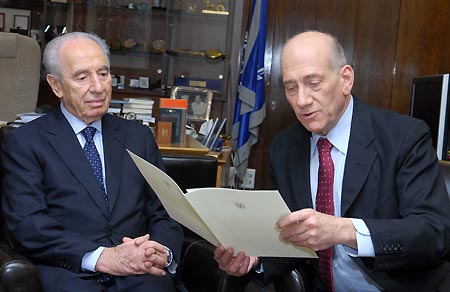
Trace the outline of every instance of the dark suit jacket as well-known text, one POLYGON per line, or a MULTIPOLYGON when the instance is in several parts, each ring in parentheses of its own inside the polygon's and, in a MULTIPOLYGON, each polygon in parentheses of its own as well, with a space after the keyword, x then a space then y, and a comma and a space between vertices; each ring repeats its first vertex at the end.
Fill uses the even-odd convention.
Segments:
POLYGON ((106 183, 110 206, 108 210, 95 176, 71 127, 59 108, 54 111, 9 133, 4 141, 2 159, 5 175, 4 183, 3 210, 10 242, 15 249, 31 259, 39 265, 59 266, 84 276, 81 267, 81 260, 84 254, 103 246, 109 247, 120 244, 124 235, 132 238, 149 233, 152 239, 170 248, 176 260, 180 264, 183 237, 181 227, 170 218, 126 151, 128 149, 162 169, 163 164, 155 141, 149 128, 111 115, 105 115, 102 120, 106 183))
MULTIPOLYGON (((375 258, 354 258, 357 264, 372 278, 387 291, 431 291, 450 278, 450 263, 442 260, 450 251, 450 206, 446 189, 431 141, 428 127, 421 121, 389 111, 375 108, 354 99, 354 107, 348 151, 344 173, 342 192, 341 213, 344 217, 363 218, 370 231, 375 251, 375 258)), ((271 147, 271 170, 276 186, 292 211, 304 208, 312 208, 310 184, 310 133, 300 123, 292 126, 275 137, 271 147)), ((275 274, 298 265, 299 261, 291 259, 278 259, 275 264, 264 263, 266 281, 275 274)))

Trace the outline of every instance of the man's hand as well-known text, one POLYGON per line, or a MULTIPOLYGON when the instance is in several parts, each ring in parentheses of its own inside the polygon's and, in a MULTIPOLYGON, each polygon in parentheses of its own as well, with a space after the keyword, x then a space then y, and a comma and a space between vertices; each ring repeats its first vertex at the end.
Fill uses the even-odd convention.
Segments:
POLYGON ((112 275, 121 276, 143 274, 147 273, 161 276, 165 275, 164 267, 165 267, 167 260, 167 256, 165 247, 154 241, 149 240, 149 234, 133 239, 127 237, 123 238, 123 243, 115 247, 105 248, 99 258, 96 265, 96 271, 107 273, 112 275))
POLYGON ((299 246, 311 248, 317 251, 339 244, 344 244, 357 250, 356 235, 356 231, 350 219, 332 216, 318 212, 312 209, 302 209, 283 217, 276 223, 276 227, 281 230, 280 235, 280 240, 299 246))
POLYGON ((247 256, 244 252, 240 252, 234 257, 234 250, 231 248, 226 249, 222 245, 216 248, 214 254, 214 258, 218 263, 221 270, 225 271, 228 275, 237 276, 242 276, 248 273, 257 266, 259 261, 257 257, 251 256, 247 256))
MULTIPOLYGON (((168 259, 167 252, 166 248, 160 244, 154 241, 149 241, 150 244, 147 243, 144 253, 145 258, 144 261, 144 265, 148 268, 154 267, 162 270, 166 267, 168 259), (154 247, 155 243, 157 246, 157 248, 154 247)), ((136 247, 138 247, 145 243, 149 240, 149 236, 144 236, 133 239, 126 237, 123 238, 123 243, 133 241, 136 247)))

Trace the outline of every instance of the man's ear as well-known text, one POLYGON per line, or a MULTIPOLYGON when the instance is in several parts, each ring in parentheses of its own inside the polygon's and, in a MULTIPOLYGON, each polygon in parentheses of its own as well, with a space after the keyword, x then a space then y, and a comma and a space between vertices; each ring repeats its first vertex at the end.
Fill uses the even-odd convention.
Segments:
POLYGON ((52 75, 51 74, 47 74, 46 77, 47 82, 48 82, 56 96, 60 99, 62 98, 62 90, 61 90, 59 81, 52 75))
POLYGON ((342 86, 343 94, 346 96, 351 94, 351 90, 353 86, 354 80, 354 73, 353 68, 349 65, 345 65, 345 66, 341 68, 340 75, 342 86))

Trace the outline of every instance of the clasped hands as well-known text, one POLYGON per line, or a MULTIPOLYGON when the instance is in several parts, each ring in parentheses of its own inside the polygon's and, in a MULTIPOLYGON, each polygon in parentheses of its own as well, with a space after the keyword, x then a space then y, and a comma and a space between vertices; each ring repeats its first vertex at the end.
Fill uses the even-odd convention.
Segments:
MULTIPOLYGON (((297 246, 310 248, 316 251, 325 249, 336 244, 342 244, 347 245, 353 248, 357 248, 356 241, 356 231, 350 219, 333 216, 317 212, 313 209, 302 209, 285 216, 276 222, 275 226, 280 232, 279 237, 281 241, 297 246)), ((214 258, 218 263, 220 269, 233 276, 241 276, 246 274, 253 269, 257 267, 259 261, 258 257, 246 255, 243 251, 239 251, 235 257, 233 248, 220 246, 214 251, 214 258)))
POLYGON ((164 276, 166 272, 164 270, 167 263, 167 251, 165 247, 158 242, 150 240, 150 237, 147 233, 146 235, 132 239, 124 236, 122 244, 112 247, 104 249, 96 264, 96 271, 106 273, 117 276, 122 276, 142 274, 151 274, 159 276, 164 276))

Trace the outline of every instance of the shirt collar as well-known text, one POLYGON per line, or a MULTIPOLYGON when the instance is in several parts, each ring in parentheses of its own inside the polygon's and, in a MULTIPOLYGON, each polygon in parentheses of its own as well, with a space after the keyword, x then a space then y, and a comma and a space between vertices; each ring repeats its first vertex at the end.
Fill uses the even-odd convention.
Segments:
MULTIPOLYGON (((344 113, 340 119, 335 127, 331 130, 328 133, 325 137, 331 142, 336 149, 345 155, 347 154, 349 137, 350 137, 351 124, 353 112, 353 98, 351 95, 350 101, 344 113)), ((316 144, 319 138, 324 137, 314 133, 312 133, 311 140, 311 156, 313 156, 317 150, 316 144)))
POLYGON ((62 102, 60 104, 60 108, 63 114, 68 121, 76 135, 78 135, 82 130, 88 126, 91 126, 95 128, 98 132, 102 133, 102 128, 101 119, 93 122, 94 123, 88 124, 81 120, 80 119, 69 112, 67 110, 64 106, 62 102))

